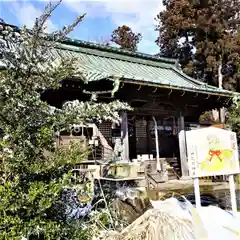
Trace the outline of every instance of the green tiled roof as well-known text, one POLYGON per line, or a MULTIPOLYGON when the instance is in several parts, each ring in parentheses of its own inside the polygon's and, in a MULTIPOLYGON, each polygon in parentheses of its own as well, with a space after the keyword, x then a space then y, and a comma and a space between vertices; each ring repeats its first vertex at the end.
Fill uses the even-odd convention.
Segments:
MULTIPOLYGON (((204 93, 216 95, 231 96, 236 93, 208 85, 202 82, 189 77, 176 67, 176 60, 172 59, 164 58, 141 53, 135 53, 117 48, 92 43, 79 40, 69 39, 69 38, 58 44, 58 47, 51 51, 53 57, 57 59, 59 55, 63 55, 78 58, 79 70, 82 70, 83 75, 90 81, 95 81, 107 78, 111 79, 118 78, 125 82, 130 82, 140 84, 145 84, 165 88, 204 93)), ((15 31, 19 31, 19 28, 11 25, 15 31)), ((0 68, 3 67, 0 61, 0 68)))
POLYGON ((217 88, 206 84, 202 82, 189 77, 176 67, 176 62, 175 60, 156 57, 150 55, 139 53, 134 53, 118 49, 119 48, 107 47, 87 42, 72 40, 67 40, 67 41, 58 45, 58 48, 53 50, 52 54, 55 56, 60 55, 72 57, 72 56, 78 59, 79 68, 84 74, 89 81, 95 81, 107 78, 119 78, 126 82, 130 82, 142 84, 147 84, 159 87, 177 89, 187 91, 197 92, 218 95, 233 95, 233 92, 217 88))

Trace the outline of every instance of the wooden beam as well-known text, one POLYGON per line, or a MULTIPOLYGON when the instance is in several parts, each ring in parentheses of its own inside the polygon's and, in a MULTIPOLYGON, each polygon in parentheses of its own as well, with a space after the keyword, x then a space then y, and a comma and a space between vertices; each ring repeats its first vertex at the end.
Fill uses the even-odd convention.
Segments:
POLYGON ((179 145, 180 155, 181 169, 182 177, 184 178, 189 176, 188 165, 187 155, 186 140, 185 130, 184 115, 183 117, 180 113, 180 117, 178 118, 179 134, 179 145))
POLYGON ((148 109, 142 110, 141 108, 139 111, 139 109, 130 113, 132 114, 130 115, 135 115, 150 116, 154 115, 155 117, 160 116, 168 117, 169 116, 173 116, 177 117, 179 114, 177 112, 169 111, 155 111, 150 109, 146 110, 148 109))
POLYGON ((158 169, 156 170, 160 172, 162 169, 162 167, 160 161, 159 148, 158 133, 158 129, 157 122, 154 116, 151 118, 153 118, 154 124, 155 140, 156 148, 156 152, 157 166, 156 168, 158 169))
POLYGON ((219 109, 220 122, 223 124, 225 124, 225 114, 226 112, 224 107, 219 109))
POLYGON ((122 147, 123 148, 122 150, 121 159, 124 161, 129 161, 129 144, 128 127, 128 117, 126 112, 124 112, 122 113, 121 130, 122 147))

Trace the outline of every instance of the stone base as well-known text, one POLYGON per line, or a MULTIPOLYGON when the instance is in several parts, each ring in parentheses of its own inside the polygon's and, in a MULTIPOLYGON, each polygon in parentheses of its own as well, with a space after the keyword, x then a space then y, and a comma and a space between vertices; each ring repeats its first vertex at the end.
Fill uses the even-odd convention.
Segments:
POLYGON ((179 179, 181 180, 185 180, 188 181, 193 179, 189 176, 183 176, 179 179))

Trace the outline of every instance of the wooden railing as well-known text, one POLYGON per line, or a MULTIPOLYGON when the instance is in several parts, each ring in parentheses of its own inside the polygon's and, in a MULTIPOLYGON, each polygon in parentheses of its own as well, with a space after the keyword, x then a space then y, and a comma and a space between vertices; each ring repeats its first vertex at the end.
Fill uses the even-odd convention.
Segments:
POLYGON ((224 182, 228 181, 228 178, 226 176, 220 175, 222 176, 217 176, 203 177, 199 179, 201 180, 208 181, 211 182, 215 182, 213 181, 218 182, 224 182))

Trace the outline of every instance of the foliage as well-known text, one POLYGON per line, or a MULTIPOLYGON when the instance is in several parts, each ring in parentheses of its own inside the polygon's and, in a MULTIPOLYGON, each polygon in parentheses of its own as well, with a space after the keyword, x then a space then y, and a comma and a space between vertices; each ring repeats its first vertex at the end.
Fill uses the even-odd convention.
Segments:
POLYGON ((142 37, 140 33, 134 33, 131 28, 125 25, 121 26, 118 27, 118 28, 114 30, 111 37, 111 41, 119 45, 120 45, 121 49, 123 49, 135 52, 136 50, 137 52, 137 44, 141 41, 142 37))
POLYGON ((200 115, 199 120, 199 122, 203 123, 207 123, 214 124, 218 123, 220 121, 217 121, 214 119, 212 111, 208 111, 204 112, 204 113, 200 115))
POLYGON ((184 72, 193 77, 198 79, 202 79, 208 83, 216 86, 218 82, 218 67, 222 66, 221 71, 223 75, 223 88, 240 91, 239 59, 240 47, 239 36, 240 2, 237 0, 165 0, 162 2, 166 9, 157 16, 159 36, 156 42, 160 46, 162 55, 164 56, 178 58, 184 72))
POLYGON ((228 109, 227 116, 227 123, 231 129, 232 131, 236 132, 238 140, 239 143, 240 139, 240 102, 238 98, 236 96, 233 100, 233 102, 232 106, 228 109))
POLYGON ((73 223, 59 215, 57 211, 53 210, 56 202, 60 200, 63 191, 69 184, 70 171, 76 162, 80 162, 86 152, 78 146, 74 145, 67 149, 54 149, 54 132, 70 125, 92 120, 106 120, 119 121, 118 111, 129 109, 128 105, 120 102, 113 102, 109 104, 100 104, 93 102, 82 103, 77 100, 65 103, 62 109, 51 107, 41 100, 41 94, 49 89, 56 89, 60 87, 58 81, 74 75, 82 79, 82 75, 76 67, 76 59, 60 57, 56 60, 52 58, 50 52, 56 45, 58 41, 62 41, 82 20, 85 15, 79 16, 73 24, 49 35, 45 34, 46 22, 59 3, 55 5, 49 4, 42 15, 36 21, 31 31, 25 28, 17 29, 3 23, 0 24, 0 55, 3 68, 0 72, 0 125, 5 135, 0 143, 1 151, 0 159, 1 163, 0 168, 0 239, 27 239, 44 237, 44 239, 85 239, 88 229, 87 225, 83 228, 83 224, 73 223))

